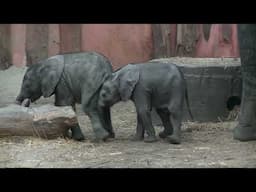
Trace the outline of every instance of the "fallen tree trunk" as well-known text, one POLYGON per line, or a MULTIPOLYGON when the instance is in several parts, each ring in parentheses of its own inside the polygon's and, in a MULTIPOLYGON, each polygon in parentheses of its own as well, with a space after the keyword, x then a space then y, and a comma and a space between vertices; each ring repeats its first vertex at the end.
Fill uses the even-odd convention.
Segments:
POLYGON ((68 106, 62 107, 58 107, 51 105, 45 105, 38 107, 31 108, 27 108, 22 106, 13 104, 3 108, 0 108, 0 137, 9 136, 34 136, 47 139, 52 139, 63 136, 67 136, 68 129, 78 123, 76 115, 72 108, 68 106))

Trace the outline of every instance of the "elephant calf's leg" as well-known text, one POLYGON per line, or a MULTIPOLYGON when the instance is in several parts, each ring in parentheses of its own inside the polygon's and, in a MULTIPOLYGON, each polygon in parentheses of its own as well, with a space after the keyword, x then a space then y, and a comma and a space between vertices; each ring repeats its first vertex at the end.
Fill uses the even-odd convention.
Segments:
POLYGON ((79 125, 80 124, 75 125, 77 126, 71 127, 72 137, 74 140, 81 141, 85 139, 84 135, 83 134, 79 125))
POLYGON ((172 134, 173 133, 173 129, 172 125, 170 121, 170 112, 165 110, 166 109, 156 109, 156 110, 162 121, 164 128, 164 130, 163 131, 159 133, 159 137, 162 138, 166 138, 167 136, 172 134))
POLYGON ((114 134, 111 118, 111 114, 110 109, 109 107, 105 107, 100 109, 101 113, 102 123, 104 126, 105 130, 109 133, 108 138, 115 138, 115 132, 114 134))
POLYGON ((144 129, 142 123, 142 121, 138 114, 137 115, 137 121, 136 134, 132 136, 131 140, 134 141, 140 141, 144 139, 144 129))
MULTIPOLYGON (((73 127, 71 127, 72 137, 74 140, 81 141, 85 139, 84 135, 83 134, 79 125, 78 123, 77 125, 76 125, 73 127)), ((74 103, 72 106, 72 107, 75 112, 76 112, 76 108, 74 103)))
POLYGON ((168 136, 167 135, 167 140, 172 144, 180 144, 181 142, 181 119, 182 119, 180 114, 179 113, 175 113, 170 115, 171 122, 173 126, 173 134, 168 136))
POLYGON ((92 126, 95 136, 95 140, 93 140, 97 142, 101 140, 105 141, 108 138, 109 134, 103 127, 101 117, 100 119, 100 114, 99 112, 95 110, 95 111, 88 112, 88 115, 91 121, 92 126))
POLYGON ((143 91, 134 91, 133 98, 135 105, 138 117, 137 133, 140 135, 141 133, 145 131, 147 135, 147 137, 144 137, 144 142, 153 142, 157 141, 157 140, 154 127, 153 128, 151 117, 151 108, 152 110, 151 101, 151 97, 150 93, 143 91), (142 126, 139 125, 141 124, 142 126))
POLYGON ((150 111, 149 110, 145 110, 139 109, 139 115, 138 113, 140 120, 141 118, 142 124, 143 128, 144 127, 147 134, 147 137, 144 138, 144 142, 153 142, 157 141, 156 135, 155 134, 155 130, 152 124, 151 115, 150 111))
MULTIPOLYGON (((74 125, 74 126, 70 128, 72 135, 72 139, 79 141, 81 141, 85 139, 84 135, 83 134, 79 125, 80 124, 78 124, 74 125)), ((55 99, 55 106, 69 106, 71 105, 74 111, 75 112, 76 112, 76 108, 74 103, 72 101, 68 101, 61 99, 55 99)), ((68 131, 67 134, 66 136, 68 136, 68 131)))

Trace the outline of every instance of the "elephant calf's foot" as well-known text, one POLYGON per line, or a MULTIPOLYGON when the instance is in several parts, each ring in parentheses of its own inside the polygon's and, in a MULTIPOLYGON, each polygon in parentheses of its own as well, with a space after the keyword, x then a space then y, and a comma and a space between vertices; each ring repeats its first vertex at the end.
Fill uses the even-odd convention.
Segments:
POLYGON ((109 133, 108 136, 107 136, 101 140, 104 141, 113 140, 115 137, 115 133, 111 132, 113 133, 109 133))
POLYGON ((157 140, 156 136, 148 136, 144 138, 144 142, 149 143, 154 142, 158 141, 157 140))
POLYGON ((72 138, 77 141, 81 141, 85 140, 85 138, 83 134, 72 134, 72 138))
POLYGON ((115 138, 115 134, 116 133, 113 132, 109 133, 107 138, 115 138))
POLYGON ((135 134, 136 135, 131 135, 130 138, 131 141, 141 141, 145 138, 141 135, 135 134))
POLYGON ((77 141, 81 141, 85 140, 85 138, 82 132, 81 131, 80 127, 78 126, 71 128, 72 135, 72 139, 76 140, 77 141))
POLYGON ((95 138, 93 140, 93 142, 99 143, 97 142, 105 141, 103 142, 107 141, 108 137, 109 139, 110 134, 106 131, 99 131, 101 132, 96 132, 95 134, 95 138))
POLYGON ((163 139, 172 134, 171 132, 169 133, 165 131, 163 131, 159 133, 159 137, 163 139))
POLYGON ((174 144, 180 144, 181 142, 181 141, 180 137, 179 137, 175 135, 170 135, 172 136, 167 136, 166 138, 169 143, 174 144))

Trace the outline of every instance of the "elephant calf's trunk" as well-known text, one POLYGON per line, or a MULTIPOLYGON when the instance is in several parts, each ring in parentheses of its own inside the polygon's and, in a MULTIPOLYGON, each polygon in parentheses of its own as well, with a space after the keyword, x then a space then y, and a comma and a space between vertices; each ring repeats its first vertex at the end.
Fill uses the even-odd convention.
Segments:
POLYGON ((15 104, 20 105, 21 105, 21 102, 19 100, 15 100, 15 104))
POLYGON ((23 99, 20 95, 16 97, 15 104, 21 105, 24 99, 23 99))
POLYGON ((15 104, 24 106, 25 107, 29 107, 30 105, 30 101, 31 103, 30 99, 26 98, 28 99, 24 99, 19 96, 18 96, 15 101, 15 104))
POLYGON ((29 99, 25 99, 22 103, 21 105, 25 107, 29 107, 31 102, 31 100, 29 99))

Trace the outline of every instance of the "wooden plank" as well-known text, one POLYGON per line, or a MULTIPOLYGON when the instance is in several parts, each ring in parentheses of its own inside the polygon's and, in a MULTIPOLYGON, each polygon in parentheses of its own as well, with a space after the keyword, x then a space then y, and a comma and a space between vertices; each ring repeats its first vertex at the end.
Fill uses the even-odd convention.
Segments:
POLYGON ((1 24, 0 27, 0 70, 6 69, 10 67, 12 62, 11 61, 11 57, 10 34, 10 24, 1 24))
POLYGON ((171 29, 170 39, 171 43, 170 41, 171 45, 170 47, 171 57, 172 57, 176 56, 176 51, 177 35, 177 24, 170 24, 170 31, 171 29))
POLYGON ((178 24, 177 27, 177 37, 176 52, 176 56, 194 57, 196 50, 196 44, 199 38, 197 31, 197 24, 178 24))
POLYGON ((157 58, 170 57, 171 55, 171 41, 170 37, 171 33, 171 28, 170 24, 152 24, 153 40, 153 58, 157 58))
POLYGON ((48 24, 27 24, 26 27, 26 49, 27 65, 33 64, 38 62, 39 61, 48 57, 48 24))
POLYGON ((225 43, 231 43, 232 28, 231 24, 222 24, 222 31, 223 39, 225 43))
POLYGON ((49 24, 49 29, 48 46, 48 56, 50 57, 56 55, 60 53, 60 24, 49 24))

